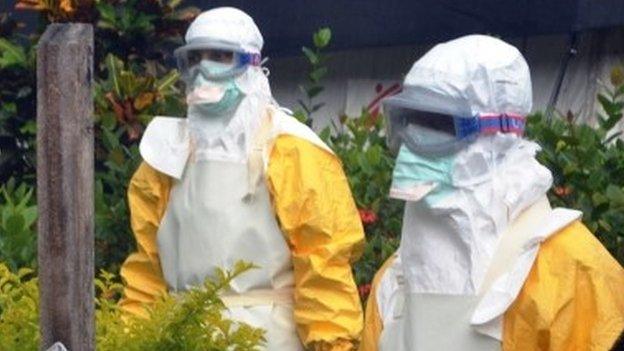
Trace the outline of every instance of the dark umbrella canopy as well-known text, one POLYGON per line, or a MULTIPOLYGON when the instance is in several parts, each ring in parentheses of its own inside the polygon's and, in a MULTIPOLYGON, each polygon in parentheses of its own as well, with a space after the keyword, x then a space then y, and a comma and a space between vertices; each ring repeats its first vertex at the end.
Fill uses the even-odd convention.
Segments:
MULTIPOLYGON (((333 30, 332 50, 434 43, 472 33, 480 33, 508 37, 525 37, 543 34, 557 34, 624 25, 624 0, 304 0, 185 0, 183 5, 193 5, 205 10, 219 6, 233 6, 248 12, 258 24, 265 38, 265 52, 273 56, 299 54, 302 45, 310 45, 312 33, 321 27, 328 26, 333 30)), ((34 26, 35 18, 34 13, 19 12, 15 15, 34 26)), ((0 1, 0 12, 12 9, 14 1, 0 1)))
POLYGON ((256 21, 265 37, 267 53, 275 55, 299 53, 302 45, 310 43, 312 33, 321 26, 329 26, 333 32, 332 48, 336 50, 355 48, 433 43, 472 33, 484 33, 505 37, 522 37, 543 34, 565 33, 620 25, 624 25, 624 1, 620 0, 444 0, 319 0, 309 1, 297 0, 289 1, 265 0, 261 1, 235 0, 197 1, 190 1, 204 10, 218 6, 233 6, 248 12, 256 21))

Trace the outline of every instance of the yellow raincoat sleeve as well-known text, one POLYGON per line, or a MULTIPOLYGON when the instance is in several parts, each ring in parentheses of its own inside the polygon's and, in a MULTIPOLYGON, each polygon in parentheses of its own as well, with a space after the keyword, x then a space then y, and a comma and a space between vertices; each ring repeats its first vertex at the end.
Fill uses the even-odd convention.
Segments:
POLYGON ((507 351, 530 350, 568 350, 601 351, 610 350, 624 328, 624 270, 584 225, 579 222, 575 222, 543 243, 530 273, 518 297, 505 315, 503 333, 503 349, 507 351))
POLYGON ((165 294, 167 290, 160 265, 156 236, 157 231, 167 205, 171 181, 169 177, 157 171, 143 161, 129 183, 128 194, 131 226, 137 242, 138 251, 127 258, 121 269, 121 275, 125 283, 124 295, 119 304, 124 311, 137 315, 144 315, 143 305, 153 302, 157 296, 165 294))
POLYGON ((295 277, 294 316, 299 336, 306 347, 316 350, 352 350, 359 339, 363 322, 361 304, 350 266, 362 253, 364 241, 363 228, 340 162, 336 156, 304 139, 289 135, 281 135, 276 139, 270 155, 267 180, 277 216, 291 250, 295 277))
POLYGON ((380 336, 383 330, 383 323, 377 300, 377 295, 379 288, 380 281, 389 267, 391 267, 397 256, 391 255, 386 261, 375 275, 372 284, 370 293, 366 304, 365 321, 364 329, 362 335, 362 340, 358 351, 377 351, 378 349, 380 336))

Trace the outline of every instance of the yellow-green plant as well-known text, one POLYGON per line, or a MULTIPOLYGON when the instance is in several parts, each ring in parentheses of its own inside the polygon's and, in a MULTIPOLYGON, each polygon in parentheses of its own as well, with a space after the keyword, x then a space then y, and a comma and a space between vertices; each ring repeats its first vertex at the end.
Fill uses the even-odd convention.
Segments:
MULTIPOLYGON (((249 351, 259 350, 264 342, 264 331, 246 324, 230 320, 224 316, 225 307, 219 297, 219 293, 227 289, 234 279, 253 267, 251 263, 239 262, 230 270, 217 270, 215 279, 207 279, 202 285, 175 296, 164 296, 146 310, 150 318, 144 318, 125 315, 116 303, 123 287, 117 282, 118 278, 110 273, 102 271, 95 283, 97 288, 96 309, 96 342, 97 350, 106 351, 141 351, 145 350, 158 351, 193 351, 226 350, 249 351)), ((23 269, 14 274, 4 264, 0 264, 0 350, 13 351, 24 351, 37 350, 39 346, 39 329, 38 322, 39 304, 37 279, 31 269, 23 269)))
POLYGON ((33 277, 33 270, 26 268, 20 269, 17 273, 13 273, 6 265, 0 263, 0 350, 6 351, 21 350, 37 350, 39 346, 38 310, 38 281, 36 277, 33 277))

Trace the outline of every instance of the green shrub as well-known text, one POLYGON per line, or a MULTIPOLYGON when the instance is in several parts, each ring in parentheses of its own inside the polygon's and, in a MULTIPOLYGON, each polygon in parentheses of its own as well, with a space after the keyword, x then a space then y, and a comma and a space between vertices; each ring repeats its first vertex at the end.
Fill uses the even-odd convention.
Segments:
POLYGON ((187 22, 200 11, 194 8, 177 9, 181 1, 175 0, 154 2, 98 0, 95 7, 99 19, 96 25, 96 58, 98 74, 95 80, 96 183, 95 192, 96 223, 95 230, 96 252, 96 267, 115 272, 131 251, 136 249, 129 221, 129 212, 126 197, 127 186, 131 177, 141 160, 138 150, 138 143, 145 127, 155 115, 183 116, 185 108, 178 82, 179 75, 177 71, 166 68, 163 64, 163 59, 181 39, 181 34, 187 22))
MULTIPOLYGON (((146 124, 156 115, 183 116, 185 108, 176 71, 166 68, 165 63, 172 64, 171 53, 182 41, 182 34, 186 26, 199 11, 192 7, 181 8, 182 0, 142 1, 134 0, 96 0, 92 2, 70 1, 25 0, 22 6, 41 9, 43 22, 85 19, 95 24, 95 157, 96 267, 116 272, 128 253, 134 250, 134 240, 130 229, 128 208, 125 195, 129 179, 140 161, 137 145, 146 124)), ((555 174, 555 185, 548 195, 554 205, 578 208, 584 212, 584 222, 620 261, 624 263, 623 224, 624 182, 622 141, 612 136, 623 107, 622 69, 618 68, 611 79, 616 88, 600 96, 599 100, 605 111, 597 127, 574 124, 572 116, 547 121, 538 115, 530 117, 528 134, 544 147, 538 158, 555 174)), ((366 285, 386 258, 398 246, 403 204, 387 197, 392 175, 393 159, 385 145, 382 119, 364 112, 357 118, 340 118, 340 123, 322 132, 321 136, 341 159, 366 231, 367 243, 363 258, 354 266, 358 285, 366 285)), ((34 45, 36 37, 28 38, 18 33, 20 26, 6 14, 0 15, 0 185, 15 177, 15 184, 25 183, 25 191, 15 193, 8 191, 13 204, 19 204, 28 195, 26 208, 34 207, 32 192, 26 187, 34 185, 35 115, 35 86, 34 45)), ((311 47, 301 49, 310 67, 300 86, 302 96, 295 116, 310 125, 313 115, 324 105, 318 98, 323 89, 323 79, 330 74, 323 51, 330 45, 332 34, 330 28, 323 28, 313 34, 311 47)), ((23 234, 15 235, 18 220, 10 220, 11 235, 7 235, 6 224, 1 229, 0 260, 5 260, 11 269, 32 264, 35 250, 34 225, 24 218, 23 234)), ((9 208, 4 197, 0 197, 2 212, 9 208)))
POLYGON ((181 115, 184 107, 180 98, 181 94, 175 85, 179 76, 176 70, 165 71, 162 76, 155 76, 143 69, 136 68, 132 70, 116 57, 108 54, 105 62, 106 74, 105 79, 98 79, 95 84, 96 146, 95 201, 96 219, 95 217, 96 266, 111 271, 117 271, 123 261, 134 248, 134 241, 129 222, 129 211, 126 199, 126 192, 129 181, 141 160, 138 149, 138 142, 146 124, 157 114, 170 115, 181 115))
POLYGON ((395 251, 399 241, 403 208, 403 202, 388 197, 388 193, 392 179, 392 172, 394 165, 394 157, 387 148, 384 135, 383 120, 382 116, 373 116, 363 109, 361 116, 354 118, 343 117, 340 124, 333 134, 328 127, 321 133, 321 137, 334 151, 342 161, 344 170, 347 177, 366 232, 367 244, 362 259, 355 264, 356 280, 359 285, 369 283, 381 264, 395 251))
POLYGON ((26 184, 20 184, 18 187, 14 179, 10 179, 7 183, 0 187, 0 257, 14 272, 19 267, 36 267, 36 227, 37 209, 33 195, 34 189, 26 184))
POLYGON ((163 69, 162 62, 171 57, 174 48, 182 43, 182 37, 189 22, 201 12, 197 7, 180 7, 184 0, 160 0, 156 1, 134 0, 95 0, 95 9, 91 10, 95 13, 96 45, 96 62, 102 62, 108 54, 112 54, 133 65, 149 64, 154 69, 163 69))
MULTIPOLYGON (((218 270, 216 279, 207 281, 201 286, 175 296, 165 296, 148 309, 150 318, 123 316, 116 300, 123 288, 112 273, 102 272, 96 282, 97 291, 96 306, 96 349, 102 351, 135 350, 174 351, 235 350, 244 351, 258 350, 264 341, 264 331, 239 322, 232 321, 224 317, 225 307, 217 295, 222 291, 227 289, 232 280, 253 267, 250 263, 238 262, 231 271, 218 270)), ((5 265, 0 264, 0 350, 13 351, 34 351, 39 349, 39 299, 37 278, 33 276, 33 271, 29 269, 22 269, 13 274, 5 265)))
MULTIPOLYGON (((365 229, 367 242, 362 258, 354 266, 356 282, 361 288, 361 296, 365 299, 368 290, 367 286, 380 266, 396 249, 401 226, 403 203, 387 197, 391 181, 394 158, 388 151, 383 133, 383 117, 373 116, 364 109, 359 117, 341 116, 339 125, 333 125, 321 131, 320 136, 342 161, 344 169, 365 229)), ((312 115, 325 105, 317 100, 318 96, 324 89, 323 78, 329 73, 326 64, 326 56, 323 51, 331 43, 331 29, 322 27, 312 35, 313 48, 302 47, 302 51, 308 62, 309 70, 305 77, 305 82, 299 86, 304 98, 298 100, 299 108, 294 114, 297 119, 308 125, 312 125, 312 115)))
MULTIPOLYGON (((152 1, 120 0, 97 0, 91 3, 70 1, 25 0, 16 5, 23 9, 40 10, 42 23, 72 20, 84 20, 93 22, 95 27, 94 89, 95 107, 95 217, 96 267, 116 272, 121 263, 134 248, 134 240, 130 229, 127 204, 125 195, 129 179, 140 161, 137 145, 146 124, 156 115, 182 116, 185 109, 178 84, 178 72, 165 67, 163 63, 170 57, 174 47, 182 42, 181 36, 187 24, 200 11, 192 7, 180 8, 181 0, 152 1)), ((0 14, 0 138, 0 185, 12 178, 34 186, 35 174, 35 121, 36 113, 35 94, 35 50, 36 37, 26 38, 18 33, 20 26, 7 14, 0 14)))
POLYGON ((543 148, 538 155, 538 160, 550 169, 554 177, 554 185, 548 194, 552 205, 583 210, 583 222, 601 241, 620 262, 624 265, 624 142, 619 138, 622 132, 616 132, 616 127, 621 120, 624 107, 624 85, 616 79, 611 79, 615 86, 597 97, 605 114, 599 114, 596 126, 576 122, 574 116, 570 113, 565 117, 549 120, 540 113, 529 117, 527 133, 529 137, 537 141, 543 148))
POLYGON ((35 59, 33 45, 25 38, 20 38, 8 32, 6 37, 0 39, 0 184, 6 182, 11 176, 19 181, 25 180, 34 183, 35 158, 35 120, 36 116, 35 93, 35 59))

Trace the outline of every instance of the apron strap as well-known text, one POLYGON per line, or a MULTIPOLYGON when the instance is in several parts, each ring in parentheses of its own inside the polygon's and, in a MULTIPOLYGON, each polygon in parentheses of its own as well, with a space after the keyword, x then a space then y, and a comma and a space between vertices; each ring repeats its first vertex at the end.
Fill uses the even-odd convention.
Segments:
POLYGON ((267 305, 292 305, 294 300, 294 288, 282 288, 280 289, 256 289, 241 293, 227 293, 220 296, 221 299, 226 307, 245 307, 267 305))
POLYGON ((248 190, 244 198, 246 200, 250 200, 255 193, 264 172, 264 152, 268 143, 272 136, 273 124, 273 111, 270 107, 265 108, 261 118, 260 125, 254 136, 251 150, 248 161, 248 190))
POLYGON ((538 232, 539 226, 544 224, 544 220, 553 211, 545 194, 543 197, 523 212, 512 222, 502 234, 499 243, 490 263, 488 269, 480 286, 478 291, 478 295, 482 295, 489 290, 493 283, 508 270, 510 269, 523 251, 524 245, 531 240, 531 235, 538 232))

